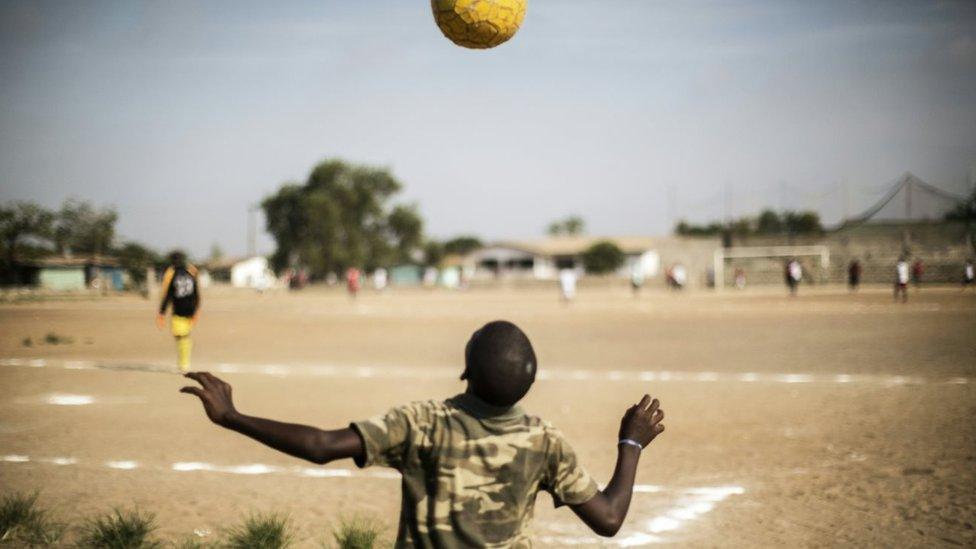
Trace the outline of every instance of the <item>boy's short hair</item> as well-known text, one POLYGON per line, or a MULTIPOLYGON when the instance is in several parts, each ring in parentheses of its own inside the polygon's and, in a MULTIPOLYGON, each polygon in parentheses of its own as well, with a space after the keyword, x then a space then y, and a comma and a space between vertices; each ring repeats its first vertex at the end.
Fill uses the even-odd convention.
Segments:
POLYGON ((169 260, 171 265, 176 266, 184 266, 186 262, 186 256, 184 252, 177 250, 169 253, 169 260))
POLYGON ((469 389, 477 396, 489 404, 506 407, 514 405, 527 393, 535 379, 537 363, 533 347, 526 334, 513 323, 506 321, 494 321, 487 324, 473 334, 466 347, 465 354, 465 371, 461 378, 469 381, 469 389))

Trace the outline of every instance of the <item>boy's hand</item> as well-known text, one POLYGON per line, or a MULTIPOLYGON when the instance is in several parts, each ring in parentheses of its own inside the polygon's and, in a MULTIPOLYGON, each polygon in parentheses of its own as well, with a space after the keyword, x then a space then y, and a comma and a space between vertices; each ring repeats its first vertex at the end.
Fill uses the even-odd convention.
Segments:
POLYGON ((161 330, 164 328, 165 324, 165 315, 160 313, 156 315, 156 322, 157 328, 161 330))
POLYGON ((190 386, 183 387, 180 392, 198 396, 202 402, 206 413, 212 422, 225 427, 228 421, 236 412, 232 400, 232 389, 229 384, 207 372, 190 372, 184 376, 199 382, 202 387, 190 386))
POLYGON ((622 420, 619 435, 619 439, 630 439, 640 443, 642 447, 646 447, 659 434, 664 431, 665 426, 659 422, 663 421, 664 413, 657 398, 652 400, 650 396, 645 394, 640 402, 628 409, 622 420))

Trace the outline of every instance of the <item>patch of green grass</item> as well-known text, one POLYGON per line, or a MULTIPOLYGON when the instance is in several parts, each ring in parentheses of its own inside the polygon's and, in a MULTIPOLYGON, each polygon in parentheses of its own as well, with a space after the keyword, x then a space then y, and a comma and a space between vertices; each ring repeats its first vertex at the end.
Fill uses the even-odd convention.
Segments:
POLYGON ((161 543, 153 538, 152 534, 156 529, 155 516, 150 513, 143 514, 136 510, 130 510, 124 511, 117 509, 111 513, 103 516, 90 519, 83 528, 82 535, 78 545, 85 548, 96 549, 152 549, 161 547, 161 543))
POLYGON ((269 514, 253 514, 245 518, 243 523, 229 530, 227 534, 227 541, 225 546, 230 549, 281 549, 290 546, 293 540, 289 519, 274 512, 269 514))
POLYGON ((378 520, 365 516, 341 517, 339 526, 332 532, 338 549, 371 549, 381 543, 382 535, 385 529, 378 520))
POLYGON ((37 492, 28 495, 16 493, 3 496, 0 500, 0 543, 17 542, 27 547, 40 546, 48 546, 56 544, 62 536, 64 531, 64 525, 51 520, 46 510, 40 509, 37 505, 37 492))
POLYGON ((63 336, 53 332, 49 332, 44 339, 45 343, 52 345, 67 344, 73 344, 73 338, 65 336, 63 336))

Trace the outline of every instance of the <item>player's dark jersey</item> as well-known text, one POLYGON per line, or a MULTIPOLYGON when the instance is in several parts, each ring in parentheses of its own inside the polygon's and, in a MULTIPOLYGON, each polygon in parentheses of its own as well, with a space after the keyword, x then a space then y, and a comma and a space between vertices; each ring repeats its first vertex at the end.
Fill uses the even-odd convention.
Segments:
POLYGON ((169 304, 172 303, 174 316, 192 317, 195 313, 199 303, 199 294, 197 276, 197 269, 191 265, 179 267, 168 267, 163 276, 162 287, 165 292, 164 297, 160 305, 160 314, 164 314, 169 304))

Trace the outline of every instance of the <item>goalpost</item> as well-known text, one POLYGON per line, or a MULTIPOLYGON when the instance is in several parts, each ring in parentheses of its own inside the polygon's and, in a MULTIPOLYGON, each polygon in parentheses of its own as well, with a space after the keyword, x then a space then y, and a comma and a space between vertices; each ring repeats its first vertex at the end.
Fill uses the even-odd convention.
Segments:
POLYGON ((718 248, 714 251, 713 265, 715 286, 716 291, 723 291, 725 284, 725 260, 730 259, 769 258, 779 258, 809 256, 819 257, 822 271, 826 273, 830 265, 830 256, 829 247, 822 245, 810 245, 808 246, 773 246, 718 248))

